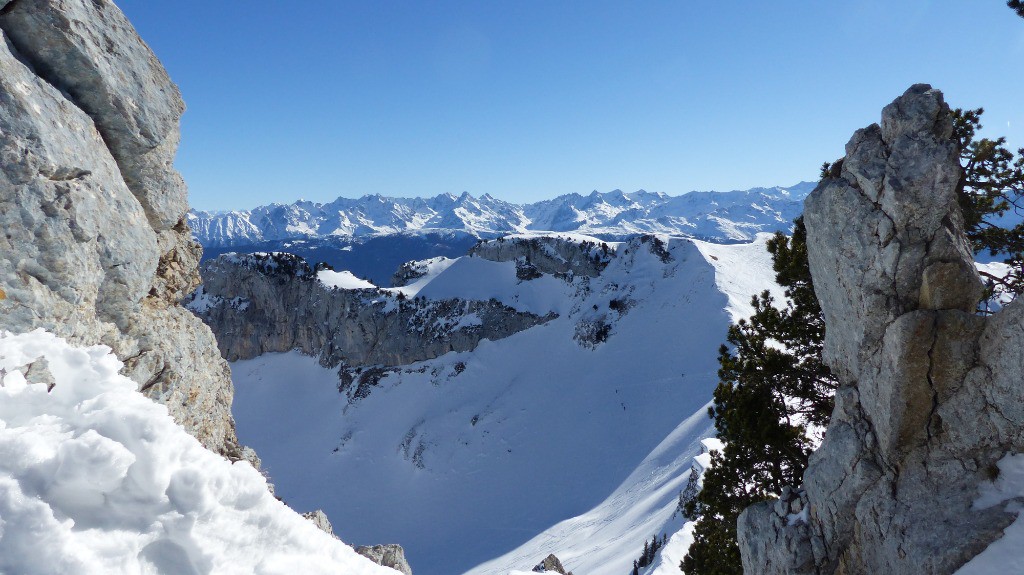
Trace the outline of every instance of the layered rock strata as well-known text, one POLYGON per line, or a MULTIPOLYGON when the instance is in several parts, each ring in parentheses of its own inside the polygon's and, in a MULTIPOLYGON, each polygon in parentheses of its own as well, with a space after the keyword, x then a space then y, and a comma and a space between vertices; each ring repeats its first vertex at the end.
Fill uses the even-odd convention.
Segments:
POLYGON ((240 454, 230 413, 232 390, 228 366, 218 355, 213 333, 177 302, 197 287, 200 247, 191 239, 185 216, 188 205, 184 183, 172 164, 179 138, 179 120, 184 108, 180 94, 155 56, 112 2, 100 0, 17 0, 0 4, 0 257, 0 329, 20 332, 42 327, 77 344, 106 344, 125 362, 124 371, 147 395, 166 404, 171 414, 207 447, 237 458, 240 454))
POLYGON ((786 500, 752 506, 741 515, 738 527, 745 572, 771 574, 950 574, 993 541, 1016 516, 1000 506, 973 508, 980 486, 998 474, 997 460, 1024 447, 1024 302, 1016 301, 990 317, 976 313, 982 291, 955 194, 961 173, 951 114, 939 91, 917 84, 883 110, 881 123, 857 131, 846 147, 846 155, 804 204, 809 258, 816 291, 826 319, 825 357, 842 383, 823 445, 812 455, 802 491, 787 492, 786 500))
POLYGON ((552 319, 555 315, 541 316, 515 310, 495 300, 485 301, 411 299, 380 289, 344 289, 332 288, 317 280, 317 272, 302 259, 289 253, 243 255, 229 254, 203 264, 204 284, 187 305, 217 332, 221 353, 230 361, 252 358, 267 352, 281 352, 296 349, 319 358, 324 366, 399 366, 437 357, 447 353, 473 350, 483 339, 497 340, 552 319))

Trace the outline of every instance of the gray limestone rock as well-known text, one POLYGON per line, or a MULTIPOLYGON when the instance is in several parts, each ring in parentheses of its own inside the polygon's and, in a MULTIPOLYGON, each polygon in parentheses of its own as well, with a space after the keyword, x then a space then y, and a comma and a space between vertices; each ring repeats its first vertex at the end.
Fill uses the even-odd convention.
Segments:
POLYGON ((989 471, 1004 454, 1024 450, 1024 408, 1020 401, 1024 369, 1024 302, 1018 301, 989 317, 975 313, 982 291, 955 196, 960 171, 950 112, 939 91, 917 84, 883 110, 882 122, 854 133, 838 172, 823 180, 805 203, 809 259, 817 295, 826 319, 825 358, 842 383, 823 445, 811 456, 799 507, 807 509, 806 521, 791 523, 772 502, 751 507, 740 516, 738 533, 745 570, 752 573, 825 574, 945 574, 953 572, 998 537, 1015 516, 998 507, 976 511, 971 505, 989 471))
POLYGON ((303 517, 311 521, 321 530, 330 535, 334 536, 333 527, 325 513, 320 508, 314 511, 302 514, 303 517))
POLYGON ((240 456, 230 412, 232 389, 227 364, 220 358, 212 332, 177 303, 181 297, 195 289, 200 252, 183 220, 187 206, 185 187, 171 165, 178 139, 178 120, 183 109, 180 95, 157 60, 113 3, 103 0, 18 0, 6 3, 0 16, 0 281, 0 329, 21 332, 42 327, 77 344, 107 344, 125 364, 124 370, 150 397, 166 403, 171 414, 209 448, 234 457, 240 456))
POLYGON ((532 572, 544 573, 548 572, 553 573, 557 573, 561 575, 572 575, 571 572, 566 571, 558 557, 553 554, 549 554, 545 559, 533 567, 532 572))
MULTIPOLYGON (((186 304, 217 332, 222 354, 229 360, 252 358, 264 353, 296 349, 320 358, 322 365, 358 367, 367 366, 392 367, 438 357, 448 352, 473 350, 483 339, 500 339, 552 319, 554 315, 540 316, 515 310, 495 300, 483 301, 407 299, 382 290, 370 289, 349 290, 328 287, 316 279, 316 272, 301 258, 288 253, 245 255, 227 254, 205 263, 202 268, 203 286, 186 304)), ((380 370, 368 370, 363 375, 372 375, 380 370)))
POLYGON ((501 238, 481 242, 469 250, 469 255, 497 262, 516 261, 525 269, 538 273, 555 275, 571 273, 580 276, 596 277, 607 265, 614 252, 603 249, 601 245, 590 242, 580 242, 549 236, 532 238, 501 238))
POLYGON ((128 187, 140 202, 155 230, 162 231, 171 228, 181 220, 188 207, 183 181, 172 166, 179 139, 179 120, 185 108, 179 92, 154 54, 136 33, 121 11, 111 1, 53 0, 17 0, 0 15, 0 24, 22 56, 28 60, 43 79, 67 94, 74 103, 92 118, 117 164, 128 187))
POLYGON ((361 546, 355 548, 355 551, 361 555, 380 565, 394 569, 406 575, 412 575, 412 570, 404 554, 404 550, 400 545, 394 544, 389 544, 385 545, 361 546))

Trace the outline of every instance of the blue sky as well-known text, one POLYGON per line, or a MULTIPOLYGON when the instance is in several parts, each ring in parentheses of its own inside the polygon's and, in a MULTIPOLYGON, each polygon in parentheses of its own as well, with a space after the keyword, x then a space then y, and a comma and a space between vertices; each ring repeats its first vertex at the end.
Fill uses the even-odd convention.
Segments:
POLYGON ((675 195, 698 189, 743 189, 759 185, 787 185, 816 177, 821 162, 839 157, 853 130, 878 120, 880 109, 915 81, 940 87, 954 106, 986 107, 986 135, 1006 135, 1013 146, 1024 146, 1024 22, 999 0, 687 1, 624 2, 535 0, 456 2, 205 0, 116 0, 180 86, 188 105, 177 164, 190 186, 190 203, 200 209, 232 209, 303 198, 320 201, 371 194, 418 196, 467 192, 525 203, 573 192, 646 189, 675 195))

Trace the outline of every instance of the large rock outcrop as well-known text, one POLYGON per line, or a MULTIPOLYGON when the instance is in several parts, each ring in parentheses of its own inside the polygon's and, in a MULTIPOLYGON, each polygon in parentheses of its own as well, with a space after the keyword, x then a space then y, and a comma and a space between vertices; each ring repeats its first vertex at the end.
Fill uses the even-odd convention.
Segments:
POLYGON ((519 279, 530 279, 541 274, 563 275, 570 274, 582 276, 595 277, 607 266, 609 260, 614 254, 607 244, 599 244, 595 241, 570 239, 556 236, 513 237, 480 242, 469 251, 469 255, 499 262, 516 261, 519 279))
POLYGON ((380 289, 340 289, 328 286, 317 279, 319 270, 313 270, 301 257, 284 253, 242 255, 226 254, 203 264, 204 285, 189 301, 188 306, 215 330, 223 356, 231 361, 252 358, 267 352, 280 352, 298 349, 317 358, 326 366, 399 366, 437 357, 446 353, 472 350, 484 339, 497 340, 552 319, 555 315, 541 316, 515 310, 495 300, 485 301, 409 299, 380 289))
POLYGON ((187 198, 184 183, 172 166, 184 103, 165 70, 114 3, 105 0, 17 0, 0 4, 0 212, 0 329, 20 332, 42 327, 77 344, 106 344, 125 362, 125 371, 147 395, 166 404, 171 414, 206 446, 230 456, 240 456, 230 412, 232 389, 228 367, 218 354, 213 333, 177 302, 197 287, 200 248, 191 238, 186 222, 187 198))
POLYGON ((845 158, 808 198, 805 207, 809 258, 816 291, 826 319, 825 357, 842 382, 823 445, 812 455, 802 491, 787 492, 784 500, 752 506, 741 515, 738 528, 745 570, 750 573, 949 574, 988 546, 1016 516, 1000 506, 972 509, 979 487, 998 472, 997 462, 1008 453, 1024 450, 1024 302, 1018 301, 987 317, 975 312, 982 294, 955 194, 961 172, 950 111, 939 91, 917 84, 883 110, 882 123, 857 131, 847 145, 845 158))
POLYGON ((359 546, 354 549, 359 554, 382 566, 389 567, 405 575, 412 575, 412 570, 408 562, 405 557, 404 549, 399 545, 395 544, 389 544, 385 545, 359 546))

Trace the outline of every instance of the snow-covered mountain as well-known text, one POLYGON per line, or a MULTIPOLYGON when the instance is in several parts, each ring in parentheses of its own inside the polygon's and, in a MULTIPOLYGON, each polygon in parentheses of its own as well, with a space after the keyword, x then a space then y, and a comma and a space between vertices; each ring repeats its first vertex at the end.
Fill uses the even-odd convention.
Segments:
MULTIPOLYGON (((370 288, 345 274, 290 265, 301 278, 289 281, 280 266, 234 258, 246 281, 211 281, 192 304, 218 333, 222 347, 243 355, 257 329, 271 329, 292 352, 255 354, 231 364, 236 390, 234 410, 241 439, 259 452, 280 496, 300 511, 322 506, 339 525, 339 536, 352 543, 399 541, 418 575, 493 574, 528 571, 551 552, 575 573, 618 575, 627 574, 649 536, 679 532, 683 522, 675 512, 677 498, 712 426, 705 412, 717 379, 716 351, 730 322, 749 313, 749 296, 773 285, 764 234, 752 243, 722 245, 680 238, 660 240, 649 236, 618 243, 572 234, 554 238, 523 235, 485 242, 463 258, 433 260, 403 267, 401 288, 370 288), (488 316, 507 327, 508 315, 489 316, 462 302, 482 301, 545 319, 466 344, 466 334, 497 330, 488 316), (278 315, 303 304, 332 329, 296 328, 278 315), (350 331, 364 331, 373 345, 340 347, 350 331), (281 285, 283 306, 266 290, 281 285), (389 342, 398 342, 391 354, 379 354, 389 342), (268 274, 266 282, 252 276, 253 270, 268 274)), ((206 265, 206 274, 232 274, 227 255, 206 265)), ((664 552, 685 550, 686 533, 679 533, 664 552)))
POLYGON ((188 222, 196 237, 205 248, 255 245, 265 242, 318 238, 353 238, 403 233, 464 232, 480 239, 531 230, 576 232, 606 239, 621 239, 641 233, 680 235, 718 241, 749 241, 757 232, 787 229, 793 218, 800 213, 802 201, 815 185, 811 182, 802 182, 789 188, 776 187, 727 192, 692 192, 678 197, 641 190, 630 194, 617 190, 608 193, 568 194, 549 200, 523 205, 509 203, 486 194, 478 198, 466 193, 459 196, 445 194, 430 198, 398 198, 369 195, 357 199, 341 198, 327 204, 300 200, 291 204, 273 204, 243 211, 211 212, 191 210, 188 222))

